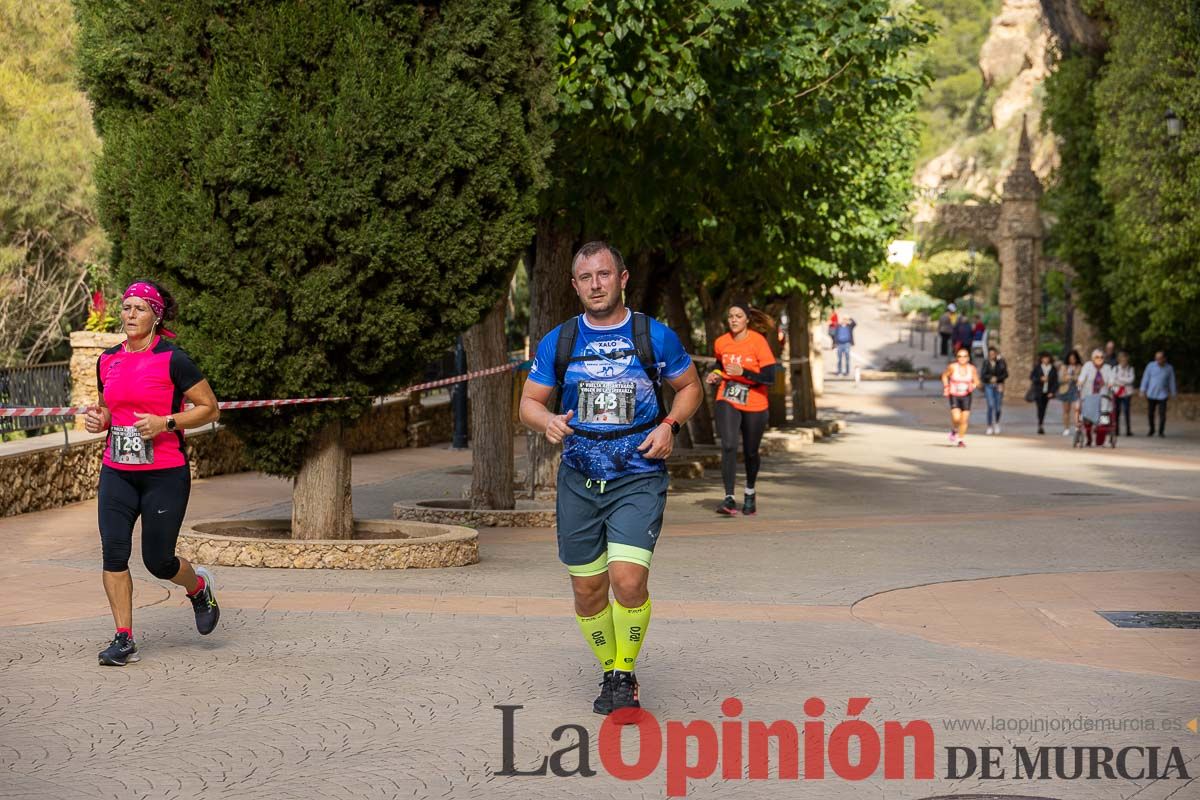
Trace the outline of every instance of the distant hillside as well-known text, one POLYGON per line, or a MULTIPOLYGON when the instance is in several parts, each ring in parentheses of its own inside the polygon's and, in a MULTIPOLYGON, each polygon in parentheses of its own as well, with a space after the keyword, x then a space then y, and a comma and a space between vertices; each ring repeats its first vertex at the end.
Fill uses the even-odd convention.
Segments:
POLYGON ((918 222, 930 219, 933 205, 939 200, 954 202, 975 198, 984 200, 997 198, 1003 177, 1011 163, 1022 115, 1026 115, 1034 146, 1034 170, 1043 178, 1051 171, 1056 157, 1053 139, 1041 136, 1042 83, 1049 72, 1050 31, 1043 14, 1041 0, 927 0, 924 4, 941 31, 927 55, 934 82, 923 98, 920 115, 924 126, 921 154, 914 179, 921 193, 915 215, 918 222))

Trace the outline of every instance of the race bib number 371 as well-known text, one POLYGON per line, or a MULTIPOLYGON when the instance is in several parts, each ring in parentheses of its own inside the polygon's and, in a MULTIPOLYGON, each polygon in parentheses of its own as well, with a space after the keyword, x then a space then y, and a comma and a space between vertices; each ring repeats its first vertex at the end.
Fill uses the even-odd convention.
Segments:
POLYGON ((730 402, 745 405, 748 399, 749 387, 745 384, 731 381, 727 381, 725 385, 724 397, 730 402))
POLYGON ((110 450, 110 458, 114 463, 126 465, 148 465, 153 464, 153 442, 142 438, 135 426, 112 426, 110 430, 109 444, 110 450))
POLYGON ((583 381, 578 384, 578 399, 577 418, 580 423, 603 425, 631 425, 636 416, 636 384, 631 381, 583 381))

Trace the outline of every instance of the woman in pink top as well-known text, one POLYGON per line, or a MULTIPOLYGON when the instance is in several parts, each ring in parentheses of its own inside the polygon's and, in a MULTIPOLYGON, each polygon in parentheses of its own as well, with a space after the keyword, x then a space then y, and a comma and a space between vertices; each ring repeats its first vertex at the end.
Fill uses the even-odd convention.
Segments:
POLYGON ((955 361, 950 363, 941 377, 944 389, 944 394, 949 400, 951 419, 950 441, 960 447, 964 447, 971 409, 973 393, 980 384, 978 372, 970 360, 970 350, 966 347, 961 347, 956 350, 955 361))
POLYGON ((175 547, 189 498, 190 480, 183 430, 213 422, 220 416, 216 396, 190 357, 171 341, 176 335, 164 326, 178 314, 172 296, 158 285, 144 280, 130 285, 124 293, 121 315, 127 341, 103 352, 96 363, 101 402, 87 410, 84 424, 90 433, 107 432, 99 486, 98 514, 103 556, 103 583, 116 626, 116 634, 109 646, 98 655, 100 665, 119 666, 139 659, 132 632, 132 581, 128 566, 134 522, 142 520, 142 559, 152 575, 184 587, 192 603, 199 633, 209 634, 220 619, 210 572, 176 556, 175 547), (185 399, 192 407, 184 410, 185 399))

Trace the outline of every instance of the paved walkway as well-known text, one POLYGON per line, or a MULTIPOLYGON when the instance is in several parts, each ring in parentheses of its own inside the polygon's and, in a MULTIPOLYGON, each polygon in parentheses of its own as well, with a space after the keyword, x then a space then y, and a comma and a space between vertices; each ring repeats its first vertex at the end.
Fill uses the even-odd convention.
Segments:
MULTIPOLYGON (((1191 775, 1200 774, 1200 737, 1185 728, 1200 712, 1200 631, 1117 629, 1096 614, 1102 610, 1200 611, 1200 431, 1185 428, 1168 440, 1124 439, 1117 450, 1072 450, 1061 438, 1028 436, 1027 408, 1015 408, 1004 437, 971 436, 967 449, 947 447, 942 398, 905 383, 835 384, 823 403, 851 420, 848 432, 795 453, 768 458, 760 483, 761 514, 753 519, 717 518, 718 477, 676 482, 653 572, 654 624, 640 663, 646 705, 659 719, 720 721, 722 699, 735 695, 745 704, 742 720, 805 720, 804 698, 824 698, 827 730, 844 718, 848 697, 872 698, 862 717, 881 730, 884 720, 928 719, 936 735, 935 779, 803 782, 692 780, 689 797, 922 798, 968 792, 1086 800, 1200 798, 1200 783, 1182 780, 1015 780, 1012 769, 1014 746, 1142 746, 1179 747, 1191 775), (1005 780, 948 779, 944 747, 1007 747, 1005 780), (1007 727, 1057 724, 1066 719, 1080 728, 1035 732, 1007 727)), ((595 752, 600 720, 589 712, 596 674, 575 628, 552 531, 483 530, 480 565, 447 571, 357 572, 218 569, 223 623, 211 637, 197 636, 182 595, 135 566, 138 634, 144 661, 124 669, 98 669, 95 658, 111 628, 100 584, 94 502, 0 521, 0 628, 0 753, 6 798, 373 798, 665 797, 665 768, 636 783, 607 775, 595 752), (524 706, 516 716, 515 766, 527 770, 574 738, 551 740, 551 731, 571 722, 591 733, 593 779, 502 776, 501 704, 524 706)), ((394 500, 458 494, 469 479, 469 455, 442 448, 375 453, 354 459, 355 507, 360 516, 384 516, 394 500)), ((277 516, 290 513, 287 482, 248 473, 196 482, 190 517, 277 516)))

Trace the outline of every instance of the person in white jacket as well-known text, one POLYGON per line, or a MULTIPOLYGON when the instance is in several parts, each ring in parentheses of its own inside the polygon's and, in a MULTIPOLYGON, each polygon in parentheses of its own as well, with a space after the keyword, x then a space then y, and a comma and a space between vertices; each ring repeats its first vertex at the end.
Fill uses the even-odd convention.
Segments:
POLYGON ((1129 361, 1128 352, 1120 351, 1117 355, 1117 365, 1114 369, 1114 380, 1116 387, 1115 397, 1114 418, 1115 430, 1119 430, 1121 417, 1124 415, 1127 436, 1132 436, 1130 411, 1131 401, 1137 390, 1136 371, 1129 361))
POLYGON ((1080 397, 1103 393, 1106 387, 1116 386, 1115 368, 1105 363, 1104 351, 1097 349, 1092 352, 1091 361, 1083 365, 1078 377, 1077 382, 1080 397))
MULTIPOLYGON (((1103 350, 1095 349, 1092 353, 1090 362, 1083 365, 1076 382, 1079 392, 1080 399, 1105 393, 1115 386, 1115 369, 1105 362, 1105 356, 1103 350)), ((1087 445, 1091 446, 1093 442, 1093 424, 1086 420, 1081 420, 1087 439, 1087 445)), ((1104 441, 1101 437, 1097 443, 1103 445, 1104 441)))

